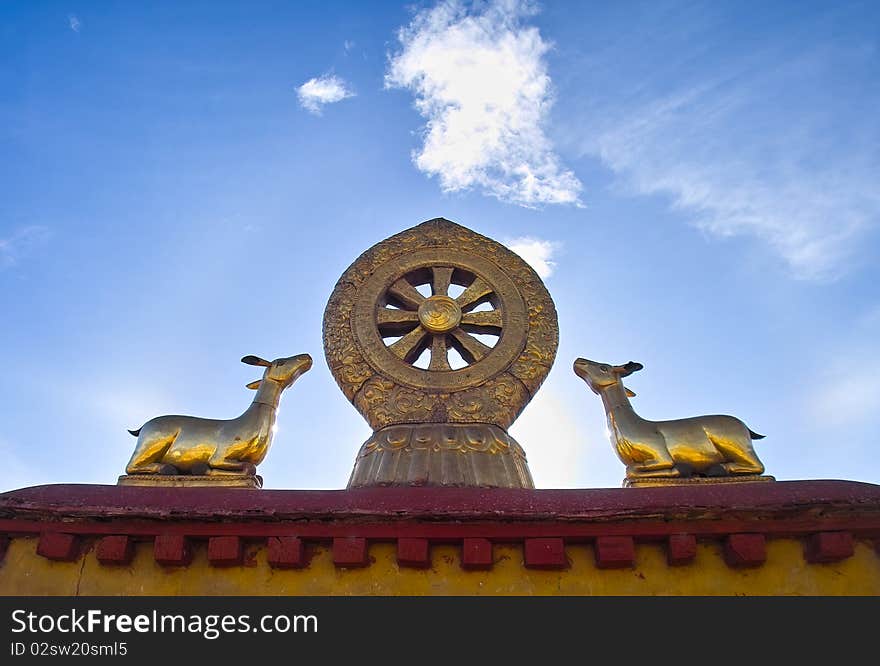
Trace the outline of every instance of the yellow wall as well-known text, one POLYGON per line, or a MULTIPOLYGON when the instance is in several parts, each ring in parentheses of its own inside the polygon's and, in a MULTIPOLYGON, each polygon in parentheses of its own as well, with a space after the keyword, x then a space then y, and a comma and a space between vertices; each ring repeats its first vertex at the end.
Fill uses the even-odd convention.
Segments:
POLYGON ((312 546, 310 566, 300 570, 277 570, 267 566, 265 545, 248 545, 248 564, 224 569, 208 565, 205 543, 196 544, 193 561, 188 567, 164 568, 153 562, 152 543, 137 543, 134 561, 128 566, 105 566, 97 562, 93 549, 77 562, 53 562, 36 555, 37 538, 14 538, 0 566, 0 595, 485 595, 732 595, 736 594, 757 595, 880 595, 880 559, 869 543, 857 541, 854 556, 834 564, 809 564, 804 560, 802 542, 791 539, 767 540, 767 563, 755 569, 731 569, 724 563, 719 542, 699 543, 695 563, 681 567, 668 567, 662 545, 638 544, 636 569, 597 570, 590 545, 568 545, 566 551, 572 567, 559 572, 524 569, 521 546, 495 545, 495 566, 489 571, 465 571, 460 568, 458 547, 442 545, 432 547, 432 569, 423 570, 397 567, 395 545, 377 542, 370 546, 371 565, 363 569, 337 569, 328 546, 312 546))

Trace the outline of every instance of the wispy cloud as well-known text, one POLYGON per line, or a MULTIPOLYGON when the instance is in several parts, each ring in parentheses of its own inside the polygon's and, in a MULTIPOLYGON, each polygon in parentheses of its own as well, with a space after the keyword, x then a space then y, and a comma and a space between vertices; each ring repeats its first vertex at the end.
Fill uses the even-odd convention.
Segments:
POLYGON ((79 33, 81 26, 81 22, 79 18, 75 15, 72 14, 68 16, 68 21, 70 29, 75 32, 79 33))
POLYGON ((473 188, 504 201, 530 207, 546 204, 578 204, 581 184, 575 174, 563 167, 543 129, 553 102, 552 85, 544 57, 550 47, 537 28, 523 23, 536 12, 530 3, 517 0, 493 0, 470 8, 456 0, 448 0, 417 13, 410 24, 398 31, 401 50, 390 56, 385 82, 386 88, 406 88, 415 95, 415 107, 426 120, 423 146, 412 155, 417 168, 430 176, 438 176, 442 190, 452 192, 473 188))
POLYGON ((829 155, 824 164, 817 164, 811 145, 796 137, 801 132, 781 128, 771 143, 737 144, 737 132, 731 133, 739 107, 752 102, 747 96, 719 101, 705 90, 660 101, 633 114, 618 126, 599 136, 596 145, 599 156, 640 194, 667 194, 675 207, 691 214, 696 225, 716 236, 752 235, 764 241, 784 259, 795 277, 809 279, 833 279, 843 270, 857 236, 880 218, 880 194, 872 183, 880 182, 880 169, 875 165, 859 165, 857 155, 829 155))
POLYGON ((49 236, 49 231, 45 226, 33 225, 20 228, 6 238, 0 238, 0 269, 10 267, 18 263, 33 248, 45 242, 49 236))
POLYGON ((345 40, 343 44, 344 50, 347 53, 351 51, 354 47, 355 46, 355 42, 350 40, 345 40))
POLYGON ((597 156, 618 175, 618 182, 636 193, 664 196, 695 225, 714 237, 750 236, 769 248, 795 278, 830 281, 844 273, 851 265, 865 231, 880 224, 880 125, 872 112, 880 103, 877 87, 858 84, 876 79, 877 52, 858 44, 821 43, 821 35, 807 40, 793 17, 787 31, 773 30, 773 41, 760 42, 749 50, 723 42, 731 36, 706 24, 692 27, 686 39, 674 36, 675 27, 659 18, 648 31, 627 35, 604 53, 591 55, 594 69, 584 77, 593 80, 635 52, 636 67, 621 70, 617 80, 591 92, 583 115, 571 132, 583 136, 586 127, 585 153, 597 156), (648 70, 654 79, 639 79, 648 70))
POLYGON ((316 115, 321 115, 323 106, 355 96, 354 92, 343 79, 335 75, 329 74, 310 79, 296 89, 299 101, 303 108, 316 115))
POLYGON ((503 244, 524 259, 537 273, 543 279, 548 278, 555 271, 556 263, 553 259, 554 253, 561 248, 561 243, 529 236, 506 239, 503 244))

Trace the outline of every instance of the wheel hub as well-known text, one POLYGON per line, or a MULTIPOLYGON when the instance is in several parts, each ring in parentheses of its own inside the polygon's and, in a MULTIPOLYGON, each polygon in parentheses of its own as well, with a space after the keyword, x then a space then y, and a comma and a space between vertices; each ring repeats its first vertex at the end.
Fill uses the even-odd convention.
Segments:
POLYGON ((455 300, 446 295, 433 295, 425 300, 418 308, 418 315, 421 325, 430 332, 437 334, 446 333, 456 328, 461 321, 462 313, 461 308, 455 300))

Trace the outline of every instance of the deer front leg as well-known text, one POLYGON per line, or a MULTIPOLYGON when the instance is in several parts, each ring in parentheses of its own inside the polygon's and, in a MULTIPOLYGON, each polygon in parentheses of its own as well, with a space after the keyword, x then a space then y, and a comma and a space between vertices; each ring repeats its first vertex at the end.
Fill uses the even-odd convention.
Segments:
POLYGON ((731 462, 723 463, 722 466, 726 469, 728 473, 733 475, 740 474, 759 475, 764 473, 764 466, 759 461, 755 460, 754 462, 745 463, 735 462, 731 462))
POLYGON ((662 477, 671 478, 680 476, 681 472, 671 460, 668 462, 654 462, 628 466, 626 474, 627 478, 645 478, 662 477))
POLYGON ((667 477, 677 477, 681 476, 681 470, 677 468, 674 461, 663 442, 649 441, 634 442, 634 441, 620 439, 618 443, 618 454, 627 466, 626 478, 667 477))
POLYGON ((219 459, 221 460, 210 460, 209 467, 205 474, 212 475, 237 474, 252 475, 256 475, 256 466, 248 462, 233 460, 219 459))
POLYGON ((176 475, 181 472, 173 465, 165 463, 149 463, 136 466, 129 465, 126 469, 127 474, 147 474, 170 475, 176 475))

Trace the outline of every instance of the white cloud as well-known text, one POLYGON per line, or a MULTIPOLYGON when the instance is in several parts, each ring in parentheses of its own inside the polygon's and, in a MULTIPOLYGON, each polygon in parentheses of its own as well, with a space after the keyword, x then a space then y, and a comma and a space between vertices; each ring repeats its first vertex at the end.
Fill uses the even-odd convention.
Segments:
POLYGON ((20 228, 7 238, 0 238, 0 269, 13 266, 33 247, 46 241, 49 236, 48 228, 37 225, 33 225, 20 228))
POLYGON ((350 40, 345 40, 343 44, 345 52, 347 53, 351 51, 354 47, 355 46, 355 42, 350 40))
POLYGON ((578 425, 578 420, 566 400, 556 393, 552 387, 546 386, 535 397, 509 431, 525 450, 536 487, 551 488, 582 487, 586 455, 590 447, 578 425))
POLYGON ((422 148, 412 154, 416 167, 430 176, 437 176, 445 193, 475 188, 498 199, 528 207, 545 204, 579 204, 581 184, 573 173, 563 167, 543 129, 553 102, 551 81, 544 58, 550 47, 537 28, 524 25, 521 20, 535 13, 531 4, 517 0, 494 0, 470 10, 457 0, 448 0, 417 14, 409 25, 399 30, 398 36, 402 49, 390 57, 385 86, 409 89, 415 96, 415 107, 427 120, 422 148))
POLYGON ((714 237, 749 236, 762 242, 796 279, 833 280, 853 265, 864 233, 880 223, 880 154, 875 150, 880 140, 880 124, 866 110, 880 103, 876 89, 858 83, 874 79, 877 57, 867 50, 838 43, 815 43, 781 36, 760 49, 732 56, 720 45, 725 57, 713 55, 715 46, 700 41, 697 29, 686 44, 654 36, 675 31, 675 27, 661 22, 646 32, 628 36, 602 54, 593 54, 591 76, 595 77, 645 44, 638 56, 642 69, 624 70, 612 84, 584 96, 583 112, 570 122, 569 134, 587 135, 583 152, 599 157, 618 177, 618 183, 638 194, 663 195, 697 227, 714 237), (646 66, 654 79, 640 79, 646 66), (675 73, 664 70, 664 61, 675 73))
POLYGON ((307 110, 319 116, 324 105, 338 102, 344 99, 355 96, 354 91, 350 89, 345 81, 336 75, 325 75, 310 79, 296 89, 300 104, 307 110))
POLYGON ((725 130, 732 125, 738 108, 748 100, 713 102, 710 92, 698 91, 659 101, 630 115, 624 122, 598 136, 595 148, 602 160, 629 183, 640 194, 667 194, 675 207, 692 214, 696 225, 714 235, 724 237, 749 234, 762 239, 785 260, 794 276, 807 279, 834 279, 845 264, 859 233, 880 216, 880 198, 873 183, 880 181, 880 169, 861 170, 849 159, 830 157, 824 165, 815 163, 806 145, 782 131, 774 140, 783 146, 736 144, 736 134, 725 130))
POLYGON ((81 26, 81 22, 79 18, 75 15, 72 14, 68 16, 69 27, 73 31, 79 33, 81 26))
POLYGON ((574 374, 565 378, 551 372, 551 376, 510 429, 511 434, 525 450, 536 488, 568 488, 619 487, 626 470, 615 454, 604 428, 605 417, 601 403, 574 374))
POLYGON ((555 271, 556 263, 553 259, 554 253, 561 247, 560 243, 527 236, 505 240, 503 244, 524 259, 537 273, 543 279, 548 278, 555 271))

